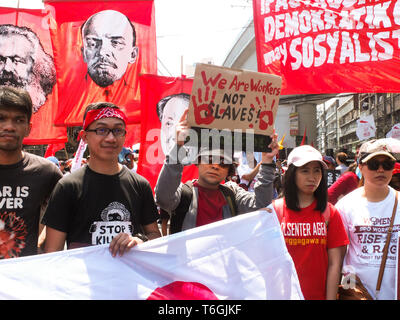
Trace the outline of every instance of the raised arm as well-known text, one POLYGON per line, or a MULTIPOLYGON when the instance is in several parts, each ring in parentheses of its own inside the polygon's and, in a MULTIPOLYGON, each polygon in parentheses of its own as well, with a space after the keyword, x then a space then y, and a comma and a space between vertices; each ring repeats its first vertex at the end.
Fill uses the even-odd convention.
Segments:
POLYGON ((271 148, 271 152, 263 152, 262 157, 261 166, 258 175, 258 180, 255 185, 254 193, 244 190, 233 183, 229 183, 229 186, 233 188, 236 194, 236 201, 239 213, 244 213, 267 207, 272 202, 273 194, 273 185, 275 174, 275 166, 273 162, 273 159, 278 152, 277 135, 275 133, 271 136, 272 140, 268 147, 271 148))

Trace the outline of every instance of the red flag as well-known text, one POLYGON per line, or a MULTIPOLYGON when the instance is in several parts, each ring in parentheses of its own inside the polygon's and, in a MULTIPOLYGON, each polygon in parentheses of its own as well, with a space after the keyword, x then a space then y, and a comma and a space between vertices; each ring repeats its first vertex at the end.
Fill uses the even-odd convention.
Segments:
POLYGON ((8 85, 22 88, 28 91, 32 99, 34 111, 32 118, 32 129, 30 135, 22 142, 28 145, 67 142, 67 135, 66 128, 58 128, 53 125, 58 102, 56 78, 56 71, 54 63, 52 47, 46 13, 40 10, 5 8, 0 8, 0 57, 7 62, 0 65, 0 85, 8 85))
POLYGON ((400 2, 396 0, 380 1, 303 1, 253 0, 254 18, 258 71, 282 76, 282 94, 313 94, 351 92, 400 92, 400 21, 399 17, 400 2))
POLYGON ((306 141, 306 126, 305 128, 302 140, 300 145, 304 145, 306 141))
POLYGON ((126 127, 127 134, 126 135, 124 146, 127 147, 131 148, 133 145, 140 142, 141 134, 141 124, 139 123, 137 124, 128 124, 126 127))
POLYGON ((64 148, 65 147, 65 143, 60 143, 56 144, 49 144, 46 150, 44 157, 46 158, 51 156, 55 156, 55 153, 60 150, 64 148))
MULTIPOLYGON (((144 176, 150 183, 153 189, 155 187, 160 170, 165 159, 164 150, 168 149, 167 127, 169 127, 169 133, 173 134, 175 131, 175 126, 183 113, 187 108, 190 102, 185 100, 190 95, 193 83, 193 79, 167 77, 163 77, 154 75, 140 75, 141 98, 142 111, 140 153, 139 151, 138 173, 144 176), (164 113, 164 119, 163 124, 164 132, 161 134, 161 120, 164 113), (168 117, 166 109, 172 111, 168 117)), ((198 176, 197 166, 193 165, 185 167, 183 172, 182 181, 185 182, 198 176)))
POLYGON ((49 1, 45 3, 46 9, 50 11, 57 27, 51 29, 51 33, 58 77, 57 81, 59 89, 59 106, 56 118, 56 125, 81 126, 85 107, 91 102, 106 101, 111 102, 121 107, 125 112, 128 118, 128 123, 140 123, 140 91, 138 78, 140 73, 157 73, 154 1, 88 1, 84 2, 56 1, 49 1))

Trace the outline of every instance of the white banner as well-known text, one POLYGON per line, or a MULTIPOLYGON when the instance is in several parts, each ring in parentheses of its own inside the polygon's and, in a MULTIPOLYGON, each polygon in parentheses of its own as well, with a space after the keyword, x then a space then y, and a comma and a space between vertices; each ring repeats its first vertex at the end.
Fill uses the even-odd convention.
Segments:
POLYGON ((364 116, 359 118, 357 121, 357 125, 356 134, 360 141, 361 140, 367 140, 367 139, 375 137, 376 129, 376 128, 373 115, 367 115, 369 116, 364 116))
POLYGON ((71 172, 73 172, 78 169, 82 166, 82 161, 84 153, 87 147, 87 145, 81 138, 75 155, 72 161, 71 170, 71 172))
POLYGON ((108 244, 33 256, 0 261, 0 299, 138 299, 237 299, 303 299, 294 264, 287 250, 276 216, 261 210, 150 241, 137 246, 123 256, 114 258, 109 254, 108 244))
POLYGON ((391 130, 387 133, 386 138, 389 138, 400 139, 400 123, 398 123, 394 125, 391 130))

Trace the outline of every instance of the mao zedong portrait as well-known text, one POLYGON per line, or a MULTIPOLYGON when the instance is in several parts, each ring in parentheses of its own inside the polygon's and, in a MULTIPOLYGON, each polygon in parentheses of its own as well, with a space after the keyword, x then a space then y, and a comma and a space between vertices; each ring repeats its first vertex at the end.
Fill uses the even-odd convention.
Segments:
POLYGON ((189 107, 189 103, 190 95, 185 93, 180 93, 167 96, 161 99, 157 104, 157 114, 161 122, 161 132, 160 137, 162 149, 164 154, 167 156, 176 143, 176 134, 175 129, 181 118, 183 114, 189 107))

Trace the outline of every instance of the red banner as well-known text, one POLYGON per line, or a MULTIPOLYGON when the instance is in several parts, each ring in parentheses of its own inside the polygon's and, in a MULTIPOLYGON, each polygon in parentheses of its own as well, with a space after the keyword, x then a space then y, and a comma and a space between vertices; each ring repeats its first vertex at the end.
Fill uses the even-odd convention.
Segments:
POLYGON ((128 124, 126 127, 127 134, 126 135, 124 146, 127 147, 131 148, 134 144, 140 143, 141 136, 141 124, 139 123, 137 124, 128 124))
MULTIPOLYGON (((154 189, 157 179, 165 158, 165 153, 174 145, 175 131, 175 127, 184 112, 188 107, 193 81, 192 79, 168 77, 164 77, 153 75, 141 75, 140 80, 141 96, 142 114, 141 137, 138 168, 137 172, 146 178, 154 189)), ((198 173, 196 165, 189 165, 184 167, 182 182, 198 177, 198 173)))
POLYGON ((40 10, 5 8, 0 8, 0 85, 7 85, 22 88, 28 91, 32 99, 34 112, 32 118, 32 129, 30 135, 22 142, 28 145, 67 142, 66 128, 58 128, 53 125, 58 102, 56 78, 56 71, 54 63, 50 34, 45 13, 40 10))
POLYGON ((283 77, 282 94, 311 94, 353 92, 400 92, 400 0, 394 0, 317 0, 313 1, 293 0, 253 0, 255 34, 258 65, 258 71, 279 75, 283 77))
POLYGON ((153 1, 87 1, 81 2, 59 1, 55 2, 50 1, 44 5, 54 19, 50 23, 54 54, 57 71, 57 82, 59 90, 59 105, 55 125, 81 126, 85 107, 90 103, 100 101, 108 101, 120 106, 126 113, 129 123, 140 123, 140 91, 138 77, 140 73, 157 73, 154 7, 153 1))
POLYGON ((44 156, 46 158, 51 156, 55 156, 55 153, 60 150, 66 147, 64 143, 58 143, 56 144, 50 144, 48 145, 45 153, 44 156))

